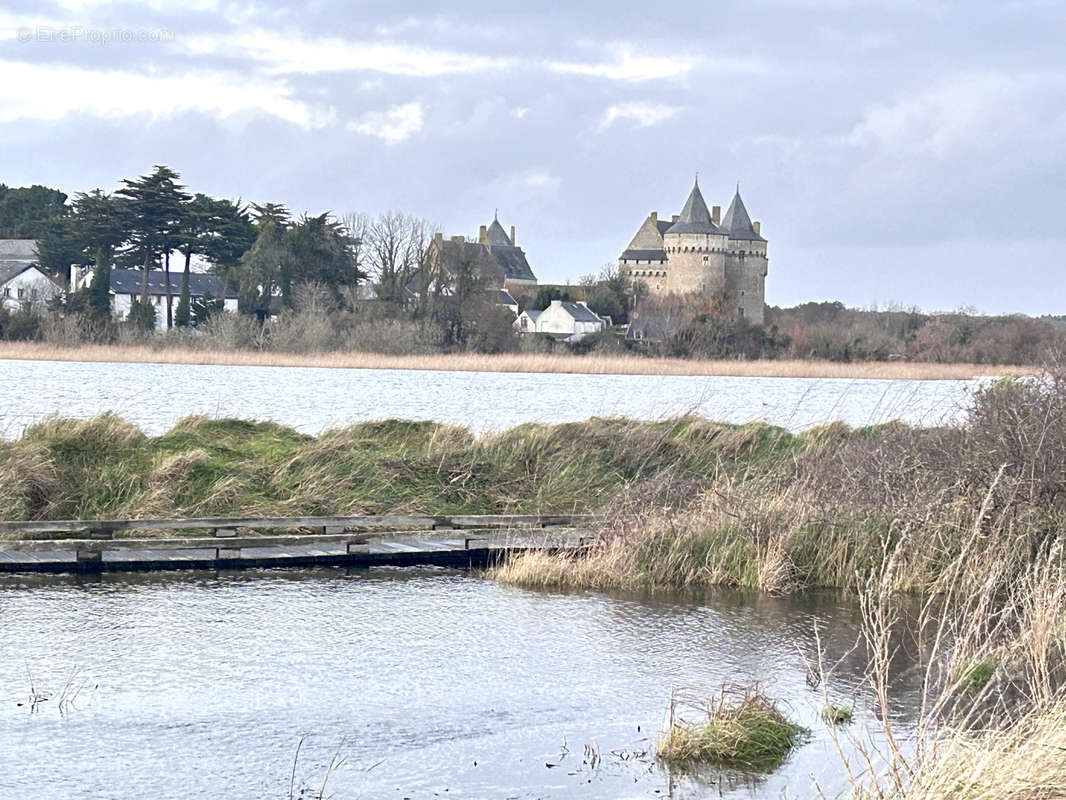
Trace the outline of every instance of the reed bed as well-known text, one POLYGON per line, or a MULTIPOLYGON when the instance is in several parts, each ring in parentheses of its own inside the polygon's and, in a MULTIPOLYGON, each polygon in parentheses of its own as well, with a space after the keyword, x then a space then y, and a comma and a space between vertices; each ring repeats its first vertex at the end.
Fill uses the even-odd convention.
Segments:
POLYGON ((813 360, 706 360, 595 354, 586 355, 523 353, 489 355, 474 353, 399 355, 356 352, 289 353, 269 351, 202 349, 166 344, 161 340, 159 345, 81 345, 70 347, 37 342, 0 342, 0 359, 101 362, 370 369, 397 369, 492 372, 761 377, 922 380, 967 379, 982 376, 1022 375, 1036 372, 1035 368, 978 364, 891 361, 847 363, 813 360))

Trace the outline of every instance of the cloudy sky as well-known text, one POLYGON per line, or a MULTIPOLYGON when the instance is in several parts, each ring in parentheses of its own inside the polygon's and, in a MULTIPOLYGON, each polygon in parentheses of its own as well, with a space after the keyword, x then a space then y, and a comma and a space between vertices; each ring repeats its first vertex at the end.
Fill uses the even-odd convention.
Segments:
POLYGON ((405 0, 360 3, 312 2, 289 8, 268 2, 60 0, 7 0, 0 8, 0 181, 13 185, 44 183, 69 192, 114 186, 163 162, 180 171, 190 188, 219 196, 285 203, 297 212, 400 210, 427 218, 449 233, 474 234, 498 207, 542 281, 574 280, 616 258, 648 212, 678 213, 697 171, 708 203, 726 205, 738 180, 747 206, 770 242, 769 303, 783 305, 834 298, 859 307, 896 302, 938 311, 970 306, 986 312, 1066 313, 1066 4, 1058 0, 766 0, 623 5, 602 0, 581 5, 527 0, 517 8, 459 2, 442 12, 405 0))

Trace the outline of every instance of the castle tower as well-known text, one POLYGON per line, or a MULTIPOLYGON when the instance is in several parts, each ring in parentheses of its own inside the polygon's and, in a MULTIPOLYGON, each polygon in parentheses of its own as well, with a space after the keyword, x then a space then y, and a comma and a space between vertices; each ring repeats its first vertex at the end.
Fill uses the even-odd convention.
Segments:
POLYGON ((767 242, 761 235, 760 224, 752 221, 740 196, 738 186, 733 199, 721 223, 721 228, 728 238, 728 245, 725 257, 725 294, 730 307, 754 324, 762 325, 764 321, 765 289, 765 279, 768 273, 767 242))
POLYGON ((665 292, 681 294, 698 292, 709 296, 726 290, 725 255, 727 248, 726 234, 716 225, 700 191, 697 179, 679 216, 663 235, 664 247, 668 260, 665 292))

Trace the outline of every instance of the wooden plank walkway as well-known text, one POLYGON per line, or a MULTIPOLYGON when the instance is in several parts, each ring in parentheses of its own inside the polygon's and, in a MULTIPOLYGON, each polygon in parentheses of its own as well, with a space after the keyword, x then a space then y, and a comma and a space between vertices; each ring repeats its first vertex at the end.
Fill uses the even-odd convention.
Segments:
POLYGON ((318 564, 355 566, 433 564, 480 566, 502 559, 509 552, 534 549, 557 551, 582 549, 590 541, 599 518, 593 515, 466 515, 458 516, 388 516, 107 520, 77 520, 0 522, 0 535, 21 537, 0 540, 0 572, 94 572, 128 570, 207 568, 232 568, 318 564), (145 532, 187 532, 185 536, 131 536, 145 532), (305 533, 278 533, 297 530, 305 533))

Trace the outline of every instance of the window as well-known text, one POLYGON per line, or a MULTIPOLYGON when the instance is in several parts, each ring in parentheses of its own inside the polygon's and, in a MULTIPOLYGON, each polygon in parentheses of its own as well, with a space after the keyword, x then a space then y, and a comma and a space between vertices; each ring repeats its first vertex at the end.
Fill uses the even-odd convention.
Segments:
POLYGON ((25 291, 26 290, 22 287, 18 287, 20 288, 17 288, 17 295, 18 299, 23 299, 25 291))
POLYGON ((3 293, 5 298, 9 298, 10 296, 10 287, 4 287, 3 293))

